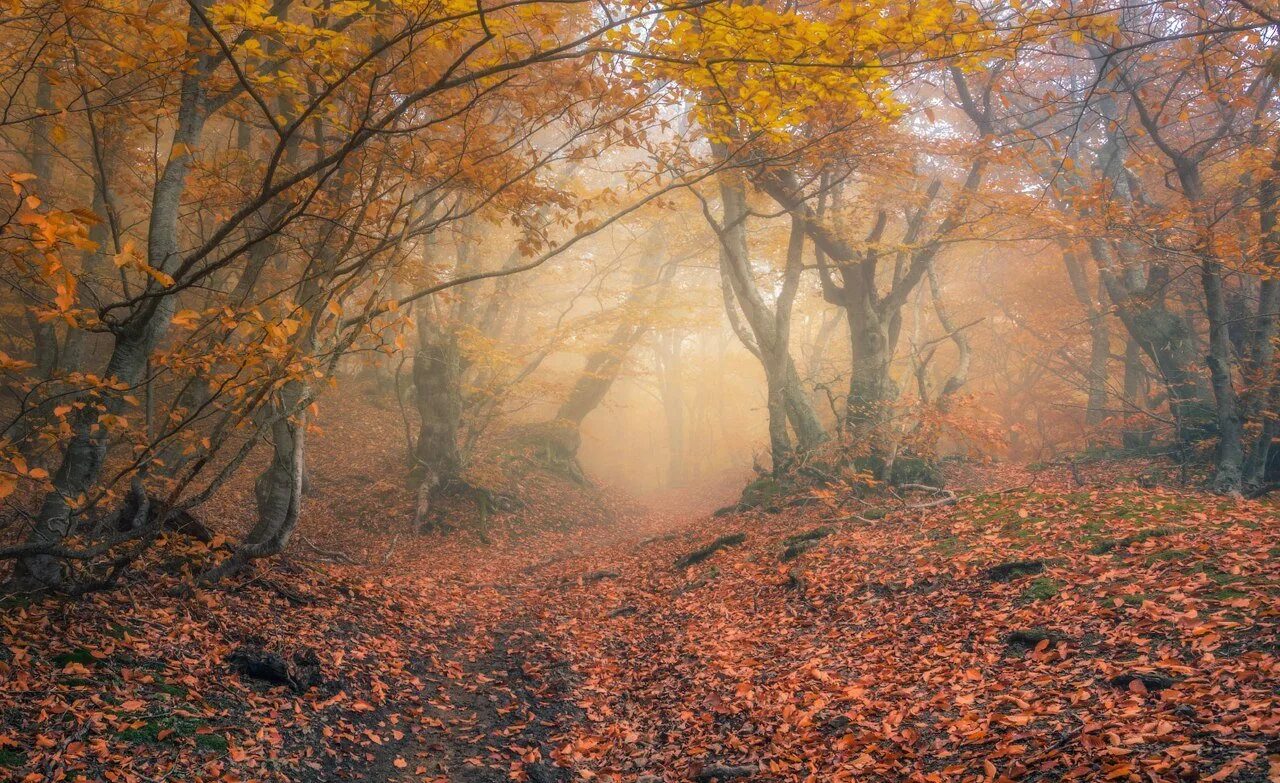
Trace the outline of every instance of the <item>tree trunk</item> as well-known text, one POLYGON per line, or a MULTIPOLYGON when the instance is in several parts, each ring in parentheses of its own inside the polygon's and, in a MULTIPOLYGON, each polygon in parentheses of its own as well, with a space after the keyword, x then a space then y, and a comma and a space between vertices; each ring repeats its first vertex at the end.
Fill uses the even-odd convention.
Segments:
MULTIPOLYGON (((148 238, 148 264, 169 274, 178 266, 180 206, 193 151, 199 144, 206 116, 204 80, 212 66, 208 58, 203 56, 182 77, 179 113, 168 160, 153 189, 148 238)), ((53 490, 46 495, 26 542, 38 545, 55 545, 68 535, 73 526, 74 505, 89 496, 100 475, 109 444, 106 429, 96 425, 100 413, 89 405, 78 412, 60 465, 53 477, 53 490)), ((173 295, 161 294, 143 301, 120 326, 105 375, 130 388, 141 380, 151 353, 167 329, 175 307, 173 295)), ((56 587, 62 582, 62 563, 52 555, 34 555, 23 558, 15 566, 14 582, 19 589, 28 590, 56 587)), ((202 22, 193 8, 188 18, 192 50, 203 49, 202 22)), ((107 413, 119 413, 125 404, 121 393, 110 393, 103 402, 107 413)))
POLYGON ((227 560, 200 576, 200 583, 210 584, 236 572, 252 560, 278 554, 287 546, 295 530, 301 514, 305 464, 306 406, 310 398, 310 390, 304 382, 290 379, 281 389, 277 398, 264 412, 270 419, 272 457, 267 467, 256 480, 254 490, 258 521, 227 560))
POLYGON ((456 331, 432 316, 425 305, 419 311, 417 319, 417 349, 414 355, 413 372, 416 406, 420 416, 420 425, 410 477, 418 490, 417 525, 430 524, 429 517, 434 499, 443 487, 460 476, 462 464, 458 441, 462 415, 461 358, 456 331))
MULTIPOLYGON (((1259 301, 1248 351, 1251 394, 1245 405, 1245 421, 1261 420, 1259 433, 1248 455, 1244 468, 1244 484, 1256 490, 1266 483, 1273 441, 1280 429, 1275 412, 1280 408, 1280 378, 1277 373, 1275 345, 1277 326, 1280 321, 1280 278, 1272 276, 1262 280, 1259 285, 1259 301)), ((1276 259, 1280 254, 1280 234, 1277 217, 1277 204, 1280 187, 1280 154, 1273 158, 1272 171, 1259 188, 1260 220, 1262 261, 1267 271, 1273 275, 1280 274, 1276 259)))
POLYGON ((794 220, 783 286, 772 309, 766 304, 752 274, 746 228, 748 215, 745 183, 739 178, 721 177, 722 221, 718 224, 708 215, 720 243, 720 265, 727 313, 738 337, 760 361, 766 375, 768 424, 774 472, 784 470, 793 460, 791 439, 787 433, 788 422, 795 433, 798 448, 803 452, 811 449, 828 439, 825 430, 813 409, 810 397, 805 391, 789 350, 790 317, 801 269, 804 235, 802 223, 794 220), (739 308, 746 326, 736 321, 739 308))
POLYGON ((1205 294, 1206 310, 1209 322, 1209 343, 1207 360, 1215 398, 1218 429, 1218 444, 1213 485, 1216 491, 1234 494, 1241 491, 1243 480, 1243 431, 1238 401, 1232 378, 1232 348, 1229 332, 1229 318, 1223 290, 1220 263, 1207 257, 1201 261, 1201 279, 1205 294))
POLYGON ((582 372, 559 409, 553 422, 549 445, 555 452, 554 457, 576 478, 582 479, 576 457, 581 444, 580 428, 585 418, 601 404, 614 383, 621 374, 628 356, 651 326, 649 313, 637 312, 650 306, 664 291, 668 279, 660 263, 664 255, 665 241, 660 224, 651 229, 652 235, 633 277, 633 288, 619 309, 620 321, 605 346, 590 355, 582 372))
MULTIPOLYGON (((1143 352, 1137 341, 1130 336, 1126 341, 1124 372, 1124 397, 1137 411, 1144 412, 1148 409, 1148 394, 1147 371, 1143 361, 1143 352)), ((1122 445, 1129 450, 1140 450, 1149 448, 1153 432, 1148 425, 1138 429, 1128 424, 1122 433, 1122 445)))
MULTIPOLYGON (((52 87, 46 69, 37 65, 35 105, 40 115, 32 123, 31 145, 29 154, 32 171, 40 188, 46 193, 52 191, 53 165, 50 133, 52 129, 49 116, 53 111, 52 87)), ((33 359, 35 374, 42 379, 49 378, 58 366, 58 344, 56 330, 53 321, 41 321, 29 310, 27 314, 33 337, 33 359)), ((51 198, 46 194, 45 201, 51 198)))
POLYGON ((666 482, 669 487, 680 487, 685 481, 685 456, 684 451, 685 429, 685 406, 681 356, 683 336, 678 330, 672 329, 664 332, 655 342, 655 349, 660 386, 660 392, 663 405, 667 430, 668 462, 666 482))

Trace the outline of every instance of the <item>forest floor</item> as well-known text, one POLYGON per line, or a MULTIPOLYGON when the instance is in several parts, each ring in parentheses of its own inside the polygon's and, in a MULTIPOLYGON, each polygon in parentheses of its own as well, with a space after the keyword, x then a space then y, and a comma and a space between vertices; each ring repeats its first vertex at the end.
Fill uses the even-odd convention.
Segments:
MULTIPOLYGON (((406 530, 392 424, 373 417, 317 434, 313 507, 290 554, 214 589, 182 595, 193 562, 212 555, 193 542, 169 540, 147 576, 79 601, 9 602, 0 614, 0 780, 235 781, 712 781, 1280 780, 1280 525, 1275 506, 1168 487, 1142 490, 1133 480, 1151 465, 1100 461, 1077 472, 996 465, 955 467, 956 504, 915 510, 894 506, 880 519, 833 496, 796 508, 709 516, 720 496, 669 498, 670 512, 524 471, 525 508, 478 531, 422 536, 406 530), (235 653, 275 653, 294 682, 276 686, 242 674, 235 653), (717 539, 727 543, 691 565, 676 563, 717 539)), ((201 517, 220 531, 243 523, 245 487, 233 488, 201 517)))

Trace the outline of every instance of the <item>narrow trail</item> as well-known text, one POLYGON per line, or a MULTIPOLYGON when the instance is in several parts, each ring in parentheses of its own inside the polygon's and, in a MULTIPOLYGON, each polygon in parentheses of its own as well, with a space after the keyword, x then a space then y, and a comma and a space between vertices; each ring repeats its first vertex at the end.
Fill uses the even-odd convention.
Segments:
MULTIPOLYGON (((561 630, 568 624, 587 636, 605 636, 602 625, 617 616, 615 607, 599 603, 598 585, 622 577, 617 562, 618 553, 633 552, 644 543, 680 535, 708 516, 709 509, 671 511, 637 505, 604 526, 584 531, 539 533, 527 538, 517 552, 498 555, 496 569, 474 569, 482 575, 466 584, 464 590, 484 592, 483 610, 472 609, 454 618, 442 637, 458 640, 450 648, 417 658, 428 731, 404 741, 385 745, 357 775, 366 780, 407 781, 435 780, 456 783, 505 783, 516 779, 537 783, 560 783, 575 779, 571 770, 555 763, 557 752, 585 716, 578 703, 581 680, 561 630), (543 555, 529 563, 524 553, 539 553, 543 555)), ((470 554, 478 561, 494 561, 494 553, 479 547, 470 554)))

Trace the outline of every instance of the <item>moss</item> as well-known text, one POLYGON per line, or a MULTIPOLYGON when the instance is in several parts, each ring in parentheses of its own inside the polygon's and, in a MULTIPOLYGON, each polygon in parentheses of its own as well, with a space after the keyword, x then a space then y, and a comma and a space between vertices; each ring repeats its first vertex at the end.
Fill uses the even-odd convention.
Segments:
POLYGON ((1030 517, 1024 519, 1016 517, 1005 522, 1002 528, 1002 532, 1009 537, 1025 541, 1036 536, 1038 532, 1035 528, 1045 522, 1044 518, 1030 517))
POLYGON ((197 747, 203 750, 208 750, 220 752, 227 752, 229 745, 227 740, 224 735, 213 733, 195 734, 195 743, 197 747))
MULTIPOLYGON (((1136 543, 1140 543, 1152 539, 1172 535, 1180 531, 1179 529, 1165 526, 1159 526, 1119 539, 1103 539, 1097 542, 1091 549, 1091 553, 1096 555, 1105 554, 1117 548, 1124 549, 1136 543)), ((1182 551, 1180 550, 1168 550, 1172 551, 1182 551)))
POLYGON ((1101 518, 1092 518, 1082 524, 1081 529, 1086 533, 1090 535, 1098 535, 1102 533, 1108 528, 1108 524, 1101 518))
POLYGON ((34 600, 30 595, 22 594, 12 594, 0 597, 0 611, 5 611, 13 609, 23 609, 31 606, 34 600))
POLYGON ((0 749, 0 767, 15 768, 20 768, 24 766, 26 762, 26 754, 24 751, 9 749, 0 749))
POLYGON ((56 654, 51 659, 54 664, 61 668, 73 663, 84 665, 93 665, 98 660, 86 649, 81 647, 69 651, 56 654))
POLYGON ((945 482, 945 478, 937 462, 931 460, 915 457, 899 457, 894 462, 891 480, 893 484, 915 483, 941 487, 945 482))
POLYGON ((1058 595, 1061 588, 1061 584, 1055 580, 1047 577, 1039 577, 1032 581, 1023 592, 1023 598, 1031 601, 1048 599, 1058 595))
POLYGON ((765 508, 776 507, 777 501, 787 495, 790 487, 771 476, 766 476, 755 479, 743 489, 740 500, 740 505, 749 508, 765 508))
POLYGON ((969 550, 969 546, 953 534, 940 539, 931 547, 934 551, 946 556, 950 556, 969 550))
POLYGON ((682 569, 703 562, 723 548, 737 546, 745 541, 746 535, 742 533, 734 533, 719 537, 710 543, 677 559, 675 566, 682 569))
POLYGON ((828 526, 822 526, 811 530, 785 537, 783 543, 788 546, 807 541, 815 541, 825 537, 835 532, 835 528, 828 526))
POLYGON ((140 744, 175 744, 192 737, 197 748, 225 752, 229 746, 225 736, 210 732, 207 727, 207 721, 200 718, 173 715, 149 720, 137 727, 120 731, 116 736, 124 741, 140 744), (163 739, 160 738, 161 733, 166 732, 163 739))
POLYGON ((1168 562, 1191 556, 1191 553, 1187 550, 1173 548, 1149 554, 1145 559, 1149 563, 1168 562))

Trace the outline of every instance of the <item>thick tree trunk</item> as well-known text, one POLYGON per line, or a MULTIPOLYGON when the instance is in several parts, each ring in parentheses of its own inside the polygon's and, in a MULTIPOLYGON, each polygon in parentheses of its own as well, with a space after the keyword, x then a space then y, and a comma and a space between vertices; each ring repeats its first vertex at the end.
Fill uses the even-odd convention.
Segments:
POLYGON ((556 416, 558 420, 571 423, 575 428, 580 426, 587 416, 599 406, 620 374, 627 356, 638 341, 643 331, 642 327, 629 323, 623 323, 616 328, 606 346, 590 355, 585 366, 568 395, 559 408, 556 416))
POLYGON ((666 241, 659 225, 651 229, 653 239, 646 245, 645 254, 635 271, 632 290, 619 310, 621 319, 606 344, 590 355, 583 370, 557 412, 548 445, 554 450, 554 458, 576 478, 582 479, 576 456, 581 445, 581 426, 587 416, 601 404, 620 375, 630 354, 650 328, 651 320, 642 310, 650 306, 664 291, 668 279, 661 265, 666 241))
MULTIPOLYGON (((1128 337, 1126 345, 1123 381, 1125 400, 1139 411, 1145 412, 1148 408, 1148 393, 1147 372, 1143 359, 1142 349, 1134 338, 1128 337)), ((1127 424, 1122 433, 1122 445, 1128 450, 1140 450, 1149 448, 1153 433, 1149 426, 1137 428, 1127 424)))
POLYGON ((897 388, 890 374, 892 359, 889 337, 879 319, 867 317, 867 312, 862 308, 849 308, 852 367, 846 406, 845 426, 853 440, 868 443, 874 456, 882 456, 888 442, 883 429, 889 415, 888 404, 897 397, 897 388))
MULTIPOLYGON (((1102 237, 1092 235, 1087 242, 1099 269, 1100 278, 1126 331, 1150 359, 1165 387, 1179 442, 1185 446, 1193 439, 1207 415, 1196 374, 1190 369, 1196 361, 1195 335, 1184 318, 1168 309, 1166 299, 1170 276, 1165 264, 1154 263, 1145 272, 1137 248, 1123 241, 1114 246, 1102 237)), ((1128 209, 1135 208, 1137 200, 1128 172, 1129 144, 1113 94, 1109 91, 1102 94, 1098 110, 1109 119, 1107 137, 1098 154, 1099 173, 1118 203, 1128 209)), ((1115 84, 1115 73, 1099 74, 1110 86, 1115 84)))
POLYGON ((1197 162, 1183 158, 1174 160, 1184 196, 1195 212, 1200 233, 1200 275, 1209 327, 1207 361, 1214 397, 1218 436, 1215 471, 1213 486, 1216 491, 1236 495, 1242 490, 1244 465, 1243 431, 1238 394, 1234 386, 1233 369, 1235 360, 1230 331, 1231 320, 1223 284, 1221 263, 1213 254, 1212 240, 1213 230, 1204 201, 1204 190, 1197 162))
MULTIPOLYGON (((1280 315, 1280 278, 1273 276, 1262 280, 1258 287, 1258 305, 1249 342, 1248 361, 1248 378, 1251 393, 1245 404, 1245 421, 1260 421, 1259 431, 1246 460, 1244 468, 1244 482, 1247 487, 1257 490, 1268 482, 1267 470, 1275 437, 1280 433, 1276 412, 1280 407, 1280 372, 1276 361, 1275 342, 1280 315)), ((1280 275, 1280 229, 1277 218, 1277 203, 1280 198, 1280 154, 1273 161, 1271 175, 1264 180, 1259 189, 1260 223, 1262 261, 1270 275, 1280 275)))
POLYGON ((720 182, 722 222, 712 226, 720 241, 720 265, 727 313, 740 339, 760 361, 766 375, 768 427, 774 472, 784 471, 793 459, 792 442, 786 428, 789 422, 796 436, 796 447, 805 452, 824 442, 827 435, 802 384, 789 349, 791 307, 797 290, 804 236, 802 223, 794 221, 783 285, 772 309, 765 301, 752 275, 746 225, 748 214, 745 183, 738 179, 723 177, 720 182), (745 327, 736 319, 739 309, 746 323, 745 327))
POLYGON ((458 441, 463 409, 461 381, 461 358, 456 331, 431 316, 427 307, 422 307, 417 318, 417 348, 414 356, 413 373, 416 407, 421 418, 410 477, 418 491, 417 525, 430 524, 429 516, 435 498, 443 487, 460 477, 462 462, 458 441))
MULTIPOLYGON (((61 464, 53 476, 53 490, 46 494, 35 522, 26 540, 30 545, 55 546, 71 532, 81 502, 89 496, 100 475, 109 444, 109 435, 98 423, 101 413, 95 406, 86 406, 76 413, 72 426, 72 435, 65 448, 61 464)), ((142 380, 151 347, 145 333, 118 338, 107 368, 107 376, 130 388, 142 380)), ((62 562, 53 555, 38 554, 19 559, 15 569, 15 586, 23 591, 58 587, 62 580, 62 562)), ((119 413, 125 405, 118 393, 105 396, 106 413, 119 413)))
POLYGON ((795 434, 798 448, 806 452, 828 440, 828 435, 825 428, 814 409, 811 395, 807 391, 796 369, 793 359, 788 351, 783 355, 786 365, 786 377, 783 389, 787 418, 795 434))
POLYGON ((200 576, 200 583, 210 584, 235 573, 253 560, 274 555, 284 550, 296 529, 301 514, 305 466, 306 407, 310 398, 310 390, 304 382, 292 380, 285 383, 275 400, 263 413, 269 418, 272 448, 272 457, 267 467, 256 480, 254 490, 257 514, 256 523, 231 556, 200 576))
POLYGON ((1220 264, 1215 260, 1204 258, 1201 263, 1201 279, 1205 294, 1206 310, 1209 322, 1209 343, 1207 360, 1215 398, 1218 429, 1218 443, 1213 484, 1216 491, 1227 493, 1239 493, 1242 487, 1244 469, 1243 430, 1238 400, 1232 377, 1232 346, 1229 334, 1229 319, 1223 288, 1220 264))
POLYGON ((1194 359, 1194 348, 1189 327, 1185 319, 1167 308, 1163 293, 1169 282, 1167 269, 1160 265, 1153 266, 1149 278, 1140 289, 1133 289, 1115 274, 1114 254, 1105 241, 1099 238, 1091 238, 1090 245, 1109 296, 1128 334, 1152 362, 1166 390, 1178 440, 1184 444, 1191 443, 1208 413, 1199 395, 1197 379, 1191 369, 1194 359))

